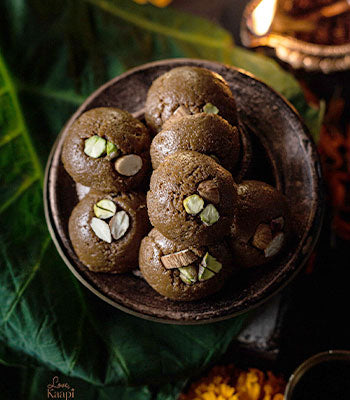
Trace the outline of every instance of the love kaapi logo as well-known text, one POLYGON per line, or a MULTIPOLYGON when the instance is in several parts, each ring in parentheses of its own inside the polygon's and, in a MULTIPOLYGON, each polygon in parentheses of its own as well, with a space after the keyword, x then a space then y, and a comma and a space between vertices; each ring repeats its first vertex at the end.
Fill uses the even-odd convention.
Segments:
POLYGON ((56 376, 52 379, 52 383, 48 384, 47 387, 47 398, 50 399, 74 399, 75 397, 75 389, 71 387, 68 383, 60 383, 59 380, 58 376, 56 376))

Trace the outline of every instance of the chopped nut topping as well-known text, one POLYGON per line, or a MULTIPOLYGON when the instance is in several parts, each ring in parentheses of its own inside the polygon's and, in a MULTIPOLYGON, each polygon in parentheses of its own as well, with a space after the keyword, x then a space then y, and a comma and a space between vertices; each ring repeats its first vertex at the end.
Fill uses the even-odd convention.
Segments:
POLYGON ((93 217, 91 221, 90 225, 92 229, 98 238, 108 243, 112 243, 112 239, 110 229, 107 223, 99 218, 93 217))
POLYGON ((207 252, 203 258, 201 265, 209 269, 213 272, 217 273, 222 269, 222 265, 216 258, 212 256, 207 252))
POLYGON ((207 268, 202 265, 199 266, 198 277, 199 281, 204 281, 210 279, 215 276, 215 273, 211 271, 207 268))
POLYGON ((141 170, 142 166, 142 158, 139 156, 134 154, 130 154, 121 157, 116 160, 115 164, 115 168, 118 173, 125 176, 133 176, 135 175, 141 170))
POLYGON ((206 180, 208 181, 204 181, 199 184, 197 189, 200 196, 209 202, 214 204, 218 204, 220 200, 220 196, 218 188, 214 180, 206 180))
POLYGON ((214 105, 210 103, 207 103, 203 108, 203 112, 208 113, 214 114, 218 114, 219 113, 219 109, 214 105))
POLYGON ((93 158, 98 158, 104 154, 106 150, 106 140, 98 135, 95 135, 85 140, 84 151, 85 154, 93 158))
POLYGON ((212 225, 218 221, 220 217, 220 216, 217 210, 213 204, 208 204, 201 213, 200 216, 201 219, 204 224, 208 226, 212 225))
POLYGON ((120 152, 119 148, 114 144, 113 143, 108 141, 106 147, 107 158, 110 160, 111 160, 119 156, 120 152))
POLYGON ((202 281, 210 279, 215 276, 215 274, 219 272, 222 268, 222 264, 216 260, 216 258, 212 256, 207 252, 203 258, 203 259, 199 267, 198 276, 199 280, 202 281))
POLYGON ((265 253, 265 257, 271 257, 277 254, 281 249, 284 242, 284 239, 285 235, 281 232, 274 237, 270 243, 266 248, 264 252, 265 253))
POLYGON ((129 216, 124 210, 117 212, 111 220, 109 224, 110 229, 112 235, 115 240, 117 240, 124 236, 127 231, 129 227, 130 222, 129 221, 129 216))
POLYGON ((191 266, 183 267, 179 268, 180 274, 180 278, 185 284, 190 285, 194 284, 197 280, 197 270, 195 266, 189 265, 191 266))
POLYGON ((94 211, 95 215, 97 218, 106 219, 113 217, 113 216, 116 212, 116 207, 115 203, 111 200, 107 199, 102 199, 94 205, 94 211))
POLYGON ((203 209, 204 205, 204 200, 199 196, 195 194, 187 197, 183 200, 183 204, 186 212, 191 215, 196 215, 203 209))
POLYGON ((184 267, 189 265, 198 260, 198 258, 191 250, 187 249, 181 251, 163 256, 162 255, 161 260, 163 264, 166 269, 172 269, 184 267))
POLYGON ((254 235, 252 243, 255 247, 261 250, 265 250, 268 246, 271 241, 272 241, 273 237, 271 229, 269 225, 262 223, 263 224, 259 224, 254 235))

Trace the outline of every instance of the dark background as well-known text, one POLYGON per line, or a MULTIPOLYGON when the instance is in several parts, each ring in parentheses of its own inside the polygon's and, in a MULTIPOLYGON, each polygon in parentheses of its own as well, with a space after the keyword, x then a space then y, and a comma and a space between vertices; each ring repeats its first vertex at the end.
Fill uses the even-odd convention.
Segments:
MULTIPOLYGON (((255 363, 259 366, 265 365, 283 373, 287 376, 304 360, 316 353, 332 349, 345 349, 350 350, 350 324, 348 320, 350 303, 350 291, 349 287, 350 279, 350 242, 340 239, 332 229, 332 223, 334 211, 331 200, 332 194, 325 183, 325 189, 327 193, 327 203, 325 219, 319 242, 312 260, 308 264, 293 283, 283 291, 277 318, 273 323, 276 325, 271 336, 264 339, 274 341, 269 350, 266 342, 267 350, 262 352, 257 342, 247 351, 242 352, 239 344, 233 346, 224 361, 235 361, 238 353, 243 364, 255 363)), ((243 0, 195 1, 175 0, 173 4, 177 8, 203 16, 218 23, 232 33, 236 44, 241 44, 240 37, 240 25, 243 11, 249 1, 243 0)), ((349 72, 328 75, 291 70, 286 64, 281 65, 294 74, 308 89, 316 98, 327 100, 327 106, 335 94, 342 97, 345 101, 344 117, 340 123, 344 125, 350 118, 350 76, 349 72)), ((266 318, 266 324, 271 324, 271 320, 266 318)), ((262 329, 260 320, 257 329, 262 329)), ((350 207, 350 197, 346 203, 350 207)))

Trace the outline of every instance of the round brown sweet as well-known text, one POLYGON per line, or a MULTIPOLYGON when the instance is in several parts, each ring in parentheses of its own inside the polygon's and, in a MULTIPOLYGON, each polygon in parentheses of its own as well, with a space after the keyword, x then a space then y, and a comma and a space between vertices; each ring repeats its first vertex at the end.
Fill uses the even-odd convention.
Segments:
POLYGON ((220 290, 233 272, 234 268, 229 250, 225 243, 218 243, 208 247, 204 246, 196 248, 192 247, 188 247, 165 238, 157 229, 153 229, 141 242, 139 257, 139 265, 143 276, 150 286, 159 293, 164 296, 174 300, 189 301, 201 299, 214 293, 220 290), (190 285, 183 282, 180 277, 180 271, 177 269, 166 269, 161 258, 166 255, 172 254, 187 248, 193 252, 197 257, 196 261, 191 265, 195 266, 198 273, 198 267, 206 252, 217 259, 222 265, 222 269, 210 279, 203 281, 198 280, 194 283, 190 285))
POLYGON ((290 233, 290 216, 288 204, 286 197, 275 188, 263 182, 250 180, 252 181, 243 181, 237 188, 238 197, 235 206, 235 214, 234 221, 231 232, 231 238, 229 242, 235 262, 241 267, 245 268, 258 266, 268 263, 282 252, 288 240, 290 233), (265 256, 264 250, 257 247, 254 238, 258 228, 262 224, 266 229, 266 225, 271 228, 272 238, 281 233, 284 235, 283 244, 279 251, 273 256, 265 256), (283 218, 283 223, 278 219, 283 218))
POLYGON ((221 117, 215 114, 199 113, 200 114, 191 115, 180 118, 170 124, 166 124, 162 131, 157 134, 152 141, 150 153, 153 167, 155 170, 159 165, 169 155, 182 150, 191 150, 211 156, 221 165, 232 173, 234 173, 240 156, 240 140, 238 128, 232 126, 225 120, 221 117))
POLYGON ((175 68, 160 76, 152 83, 147 96, 145 114, 146 122, 153 132, 158 132, 162 129, 162 125, 182 106, 189 114, 194 114, 203 112, 203 107, 209 103, 217 107, 219 115, 225 119, 232 125, 237 125, 237 117, 236 104, 231 91, 225 80, 218 74, 207 69, 198 67, 186 66, 175 68))
MULTIPOLYGON (((233 205, 236 200, 236 186, 231 174, 210 157, 193 151, 182 151, 169 156, 165 160, 152 174, 149 191, 147 195, 147 206, 151 224, 161 232, 165 237, 185 245, 201 246, 216 243, 229 233, 233 218, 233 205), (199 195, 198 188, 200 184, 207 181, 213 182, 219 194, 219 202, 214 205, 220 216, 217 222, 209 226, 205 225, 202 221, 199 214, 193 216, 186 212, 183 202, 187 197, 195 194, 199 195)), ((205 206, 213 202, 206 201, 205 206)))
POLYGON ((142 123, 127 112, 116 108, 99 107, 88 111, 82 114, 72 125, 64 142, 62 153, 62 160, 66 170, 76 182, 89 187, 106 192, 111 192, 126 191, 137 186, 142 182, 149 167, 149 158, 150 136, 148 130, 142 123), (84 153, 85 140, 95 135, 102 137, 119 147, 120 151, 119 157, 110 159, 105 155, 98 158, 93 158, 84 153), (127 176, 119 174, 115 168, 115 163, 117 159, 124 155, 128 155, 133 154, 140 156, 142 160, 142 167, 134 176, 127 176))
MULTIPOLYGON (((91 271, 98 272, 121 273, 129 271, 138 266, 138 254, 139 248, 142 238, 146 235, 150 228, 146 209, 145 194, 133 192, 127 193, 121 193, 117 195, 111 195, 96 191, 92 191, 79 202, 73 210, 69 220, 69 235, 75 251, 81 262, 87 266, 91 271), (95 234, 90 225, 92 218, 95 217, 94 209, 94 205, 102 199, 108 199, 113 201, 117 207, 117 212, 123 210, 129 215, 129 219, 130 225, 124 236, 117 240, 113 239, 111 243, 106 242, 101 239, 95 234)), ((109 222, 109 219, 103 221, 109 222)))

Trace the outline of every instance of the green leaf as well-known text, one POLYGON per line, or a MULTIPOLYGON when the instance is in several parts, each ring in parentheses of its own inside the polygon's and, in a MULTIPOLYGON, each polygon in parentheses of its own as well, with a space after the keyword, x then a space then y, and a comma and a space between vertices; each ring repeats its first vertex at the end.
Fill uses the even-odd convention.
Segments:
MULTIPOLYGON (((3 91, 1 114, 1 131, 7 135, 18 130, 19 134, 1 148, 2 194, 11 193, 3 204, 1 218, 1 258, 4 262, 1 274, 0 338, 9 349, 15 350, 17 357, 11 353, 11 363, 37 363, 74 377, 80 378, 95 385, 158 383, 186 375, 206 366, 214 358, 222 353, 239 330, 243 318, 205 327, 187 327, 162 325, 138 319, 112 309, 102 303, 80 286, 59 258, 46 230, 42 207, 42 170, 37 155, 25 126, 15 91, 3 60, 0 55, 0 68, 3 91), (22 180, 32 182, 30 186, 22 184, 22 180)), ((6 353, 3 348, 1 358, 6 364, 6 353)))
POLYGON ((164 383, 157 399, 175 398, 185 380, 204 369, 221 355, 239 331, 245 317, 205 326, 168 326, 137 319, 107 306, 79 284, 60 259, 50 239, 43 215, 42 192, 43 168, 54 140, 65 122, 87 96, 101 84, 131 67, 161 58, 184 57, 206 58, 232 64, 251 71, 289 98, 312 126, 316 126, 317 112, 313 112, 306 104, 301 90, 294 78, 269 59, 233 46, 231 36, 224 30, 205 20, 172 10, 138 5, 129 0, 15 0, 4 0, 2 10, 4 17, 0 27, 0 245, 1 260, 0 279, 0 363, 4 365, 23 365, 37 367, 29 376, 32 398, 41 393, 41 382, 50 372, 64 374, 90 387, 96 398, 108 398, 109 388, 119 388, 115 398, 149 398, 150 389, 154 399, 157 385, 164 383), (125 384, 149 385, 153 387, 124 388, 125 384), (176 384, 168 384, 176 379, 182 379, 176 384))
POLYGON ((13 367, 4 367, 0 365, 0 376, 5 377, 2 383, 1 392, 1 400, 12 400, 17 399, 34 400, 48 398, 47 393, 47 386, 53 382, 53 378, 57 377, 60 384, 67 383, 74 391, 74 398, 85 400, 170 400, 176 399, 178 394, 187 382, 182 380, 175 383, 165 384, 155 389, 147 386, 118 386, 100 387, 94 386, 83 380, 66 376, 54 371, 50 371, 42 367, 35 368, 13 367))
MULTIPOLYGON (((63 384, 67 383, 69 386, 68 394, 74 388, 74 398, 86 400, 149 400, 153 399, 152 394, 149 388, 145 386, 128 387, 124 386, 96 387, 80 379, 70 377, 42 368, 13 368, 0 366, 0 375, 6 377, 1 387, 2 391, 1 396, 1 400, 10 400, 17 399, 34 400, 48 398, 47 390, 47 386, 52 383, 54 378, 57 377, 59 383, 63 384)), ((166 396, 169 390, 168 386, 164 386, 164 389, 160 388, 159 393, 166 396)), ((65 393, 65 391, 58 390, 51 392, 53 396, 60 393, 65 393)), ((162 397, 162 399, 170 399, 170 397, 162 397)))

